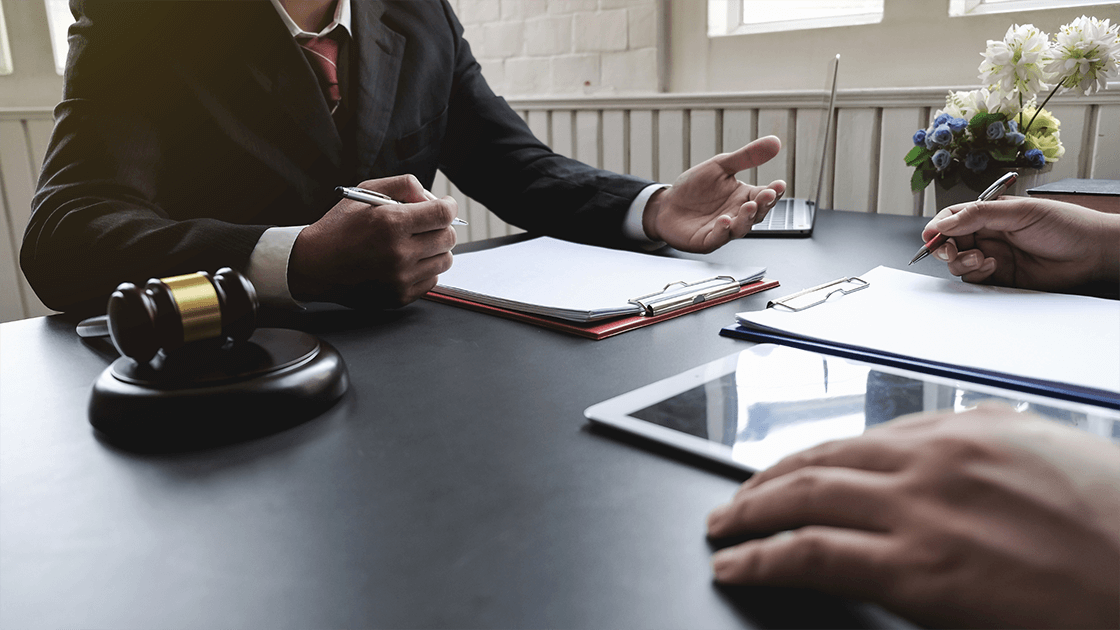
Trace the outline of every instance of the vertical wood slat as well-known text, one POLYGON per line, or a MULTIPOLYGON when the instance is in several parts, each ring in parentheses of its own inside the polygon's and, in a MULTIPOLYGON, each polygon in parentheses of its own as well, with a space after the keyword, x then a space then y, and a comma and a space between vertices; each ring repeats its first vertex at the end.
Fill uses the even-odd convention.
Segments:
POLYGON ((597 168, 601 167, 602 162, 601 155, 601 125, 599 112, 595 110, 581 110, 576 112, 574 124, 575 125, 574 154, 575 159, 597 168))
MULTIPOLYGON (((793 152, 795 165, 794 170, 783 178, 787 184, 787 197, 794 197, 812 200, 815 195, 818 177, 820 173, 820 162, 823 156, 821 142, 828 139, 823 138, 826 109, 805 108, 797 110, 796 119, 795 147, 783 144, 783 152, 793 152)), ((829 167, 826 161, 825 168, 829 167)))
POLYGON ((722 134, 718 128, 719 118, 716 110, 694 110, 690 113, 689 136, 689 152, 690 158, 688 167, 694 166, 712 157, 718 153, 722 152, 722 134))
POLYGON ((627 113, 621 110, 602 112, 602 139, 601 144, 603 160, 602 167, 607 170, 620 173, 629 173, 628 152, 627 113))
POLYGON ((550 134, 552 141, 551 147, 556 153, 568 157, 574 157, 575 143, 574 133, 573 114, 572 110, 556 110, 551 112, 550 134))
POLYGON ((31 202, 37 179, 41 156, 36 154, 45 150, 45 142, 41 137, 44 130, 42 125, 35 125, 37 139, 31 143, 26 119, 0 120, 0 171, 3 177, 3 193, 6 228, 6 254, 1 265, 11 270, 2 275, 14 275, 16 279, 16 290, 10 293, 5 280, 4 301, 15 303, 19 310, 19 318, 45 315, 53 312, 41 303, 19 268, 18 256, 23 234, 31 215, 31 202))
MULTIPOLYGON (((21 294, 21 275, 18 270, 18 257, 13 242, 14 231, 9 220, 8 203, 5 196, 0 196, 0 323, 24 318, 25 316, 21 294)), ((6 190, 11 186, 8 182, 0 179, 0 193, 6 190)), ((4 163, 0 159, 0 178, 4 175, 4 163)), ((0 144, 6 142, 6 138, 0 134, 0 144)))
POLYGON ((895 108, 884 110, 882 120, 882 132, 878 150, 880 156, 877 212, 885 214, 921 216, 923 203, 922 194, 913 193, 910 188, 910 182, 914 169, 906 165, 904 158, 913 147, 913 134, 921 127, 925 127, 925 111, 921 108, 895 108))
MULTIPOLYGON (((760 109, 758 113, 757 137, 763 137, 769 135, 776 135, 786 147, 796 147, 795 126, 795 116, 792 109, 760 109)), ((775 180, 786 180, 795 167, 794 151, 788 149, 781 152, 778 157, 757 167, 757 185, 766 185, 775 180)))
POLYGON ((653 114, 652 110, 631 110, 630 115, 630 127, 629 131, 630 145, 630 173, 636 176, 651 180, 656 179, 654 170, 655 162, 655 155, 653 114))
MULTIPOLYGON (((723 152, 729 152, 737 150, 750 142, 758 136, 757 119, 755 109, 724 109, 723 114, 722 137, 723 152)), ((739 174, 739 180, 752 185, 758 184, 757 169, 750 169, 739 174)))
POLYGON ((689 143, 687 137, 687 111, 678 109, 668 109, 659 111, 658 120, 658 170, 656 179, 661 183, 672 184, 681 173, 685 170, 690 159, 688 153, 689 143))
POLYGON ((873 212, 878 175, 878 153, 877 149, 878 127, 875 110, 867 108, 838 110, 837 125, 835 168, 835 180, 837 184, 834 193, 834 207, 856 211, 873 212))
POLYGON ((1088 177, 1099 179, 1120 179, 1120 122, 1120 105, 1099 105, 1097 109, 1096 131, 1093 148, 1092 167, 1088 177))
POLYGON ((1080 177, 1081 152, 1092 149, 1081 142, 1087 130, 1088 113, 1091 108, 1073 105, 1062 105, 1060 106, 1048 106, 1047 110, 1054 114, 1061 123, 1060 136, 1066 149, 1065 155, 1053 165, 1049 180, 1054 181, 1067 178, 1076 178, 1080 177))

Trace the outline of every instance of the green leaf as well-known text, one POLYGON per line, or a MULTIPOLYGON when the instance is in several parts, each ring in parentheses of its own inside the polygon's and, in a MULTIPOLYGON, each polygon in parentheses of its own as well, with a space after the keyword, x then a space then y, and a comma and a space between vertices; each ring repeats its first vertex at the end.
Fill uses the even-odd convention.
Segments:
POLYGON ((996 113, 981 112, 975 115, 969 123, 969 127, 975 136, 980 137, 986 137, 987 127, 994 122, 1002 122, 1006 121, 1006 114, 996 113))
POLYGON ((926 188, 933 180, 936 170, 931 167, 920 167, 916 169, 911 179, 911 188, 913 192, 919 192, 926 188))
POLYGON ((908 166, 918 166, 923 161, 931 157, 933 152, 921 146, 914 146, 905 157, 905 161, 908 166))
POLYGON ((1012 162, 1016 160, 1018 156, 1018 147, 1010 146, 998 147, 1000 146, 994 146, 989 149, 989 152, 992 158, 998 161, 1005 162, 1012 162))

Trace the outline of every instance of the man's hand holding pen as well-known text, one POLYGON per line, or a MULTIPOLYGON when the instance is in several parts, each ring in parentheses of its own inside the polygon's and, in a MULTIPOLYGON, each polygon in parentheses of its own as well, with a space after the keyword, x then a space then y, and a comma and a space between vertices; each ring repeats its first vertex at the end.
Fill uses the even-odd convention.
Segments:
POLYGON ((451 267, 456 235, 452 225, 459 209, 452 197, 437 198, 425 189, 413 175, 403 175, 363 182, 359 187, 386 195, 399 203, 374 204, 344 198, 318 221, 302 230, 293 245, 288 267, 289 291, 297 301, 330 301, 357 308, 381 308, 402 306, 418 299, 436 285, 439 275, 451 267))

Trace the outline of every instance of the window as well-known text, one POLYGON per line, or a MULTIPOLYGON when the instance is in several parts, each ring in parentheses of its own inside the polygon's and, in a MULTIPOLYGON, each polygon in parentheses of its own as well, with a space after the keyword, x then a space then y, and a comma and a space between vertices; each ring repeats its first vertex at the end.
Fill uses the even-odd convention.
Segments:
POLYGON ((8 75, 12 74, 13 70, 6 24, 5 22, 2 1, 0 0, 0 75, 8 75))
POLYGON ((709 36, 716 36, 783 31, 877 23, 882 21, 884 0, 709 0, 709 36))
POLYGON ((949 15, 953 17, 1034 10, 1115 4, 1114 0, 950 0, 949 15))
POLYGON ((56 70, 59 75, 63 75, 68 51, 67 33, 69 26, 75 21, 69 9, 68 0, 44 0, 46 7, 50 35, 56 70))

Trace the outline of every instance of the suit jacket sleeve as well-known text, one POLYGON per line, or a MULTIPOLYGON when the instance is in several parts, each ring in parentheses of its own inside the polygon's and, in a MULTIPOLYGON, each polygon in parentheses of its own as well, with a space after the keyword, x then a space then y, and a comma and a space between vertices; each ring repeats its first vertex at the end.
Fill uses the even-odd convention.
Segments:
POLYGON ((229 266, 243 268, 259 237, 269 225, 238 224, 204 216, 204 207, 197 216, 172 216, 162 202, 167 192, 167 156, 176 134, 182 134, 184 122, 176 119, 176 105, 181 89, 173 79, 174 70, 158 63, 171 35, 159 27, 161 3, 84 2, 73 0, 72 9, 79 20, 70 30, 70 47, 63 98, 55 111, 55 123, 21 250, 21 267, 45 305, 57 310, 103 310, 106 297, 118 283, 229 266))

